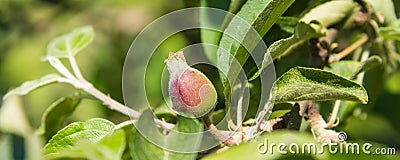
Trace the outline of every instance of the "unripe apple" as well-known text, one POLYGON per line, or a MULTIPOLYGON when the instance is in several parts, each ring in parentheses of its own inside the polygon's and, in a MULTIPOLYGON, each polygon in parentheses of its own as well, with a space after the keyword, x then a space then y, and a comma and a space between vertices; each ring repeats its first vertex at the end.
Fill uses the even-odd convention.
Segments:
POLYGON ((213 85, 209 79, 202 73, 198 70, 189 66, 186 62, 185 58, 182 51, 174 53, 170 51, 169 57, 165 61, 168 70, 170 74, 169 81, 169 93, 173 105, 171 109, 177 113, 183 116, 190 117, 199 117, 203 116, 209 112, 215 107, 217 100, 217 94, 215 89, 213 85))

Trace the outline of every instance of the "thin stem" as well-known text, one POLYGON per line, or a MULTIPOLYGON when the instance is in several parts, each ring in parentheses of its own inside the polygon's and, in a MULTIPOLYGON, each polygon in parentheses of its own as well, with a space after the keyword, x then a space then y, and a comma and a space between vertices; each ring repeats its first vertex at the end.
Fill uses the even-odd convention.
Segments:
POLYGON ((314 102, 310 101, 307 101, 301 104, 306 105, 308 114, 308 120, 306 120, 310 123, 311 131, 318 141, 323 143, 327 143, 329 144, 333 142, 331 141, 339 142, 343 144, 347 143, 344 140, 346 139, 339 139, 339 133, 335 131, 331 130, 325 128, 327 125, 325 121, 320 114, 314 102))
POLYGON ((342 100, 336 100, 334 106, 329 120, 325 128, 332 128, 338 125, 339 124, 334 122, 337 120, 337 115, 340 107, 341 101, 342 100))
POLYGON ((72 84, 75 83, 69 79, 62 77, 61 77, 57 79, 57 82, 63 83, 67 83, 72 84))
POLYGON ((264 121, 260 126, 262 129, 262 131, 272 132, 274 128, 273 128, 275 124, 277 124, 279 122, 283 121, 283 118, 277 117, 276 118, 268 120, 269 121, 264 121))
POLYGON ((236 125, 237 125, 235 129, 236 130, 242 131, 242 117, 243 119, 242 115, 243 101, 243 97, 247 87, 248 87, 248 83, 249 82, 245 81, 241 84, 242 91, 241 89, 241 94, 239 95, 241 95, 238 100, 237 106, 236 125))
POLYGON ((230 144, 231 142, 232 136, 230 136, 223 133, 230 133, 233 131, 221 131, 216 128, 211 122, 210 117, 209 115, 208 115, 201 118, 205 126, 207 126, 210 133, 217 139, 221 142, 226 145, 232 145, 230 144))
POLYGON ((115 131, 122 128, 126 126, 128 126, 136 122, 133 120, 128 120, 123 122, 122 122, 116 125, 113 130, 115 131))
POLYGON ((256 119, 255 118, 255 122, 256 124, 254 125, 253 132, 256 131, 260 130, 260 126, 263 121, 265 116, 270 113, 271 113, 272 108, 273 104, 272 96, 270 96, 269 100, 267 102, 264 107, 260 112, 256 119))
POLYGON ((355 50, 352 58, 353 61, 358 61, 360 57, 363 50, 362 48, 359 48, 355 50))
POLYGON ((102 104, 109 106, 110 109, 115 110, 119 112, 130 116, 133 118, 139 118, 140 114, 140 113, 127 107, 116 101, 110 97, 101 92, 94 87, 93 86, 93 85, 87 82, 85 82, 83 90, 89 93, 98 99, 104 103, 102 104))
POLYGON ((155 122, 159 128, 161 128, 167 131, 173 130, 171 129, 174 128, 175 126, 176 125, 163 121, 156 118, 155 119, 154 118, 155 122))
POLYGON ((362 45, 366 42, 367 42, 368 38, 368 36, 364 34, 363 33, 360 39, 359 39, 354 43, 342 51, 337 54, 332 55, 329 59, 329 63, 333 62, 338 61, 343 58, 345 57, 356 49, 362 45))
POLYGON ((237 121, 236 123, 238 128, 236 129, 239 129, 241 132, 242 126, 242 106, 243 96, 241 96, 238 101, 237 111, 237 115, 236 119, 237 117, 236 121, 237 121))
MULTIPOLYGON (((98 99, 103 102, 103 104, 108 106, 110 109, 115 110, 121 113, 129 116, 136 119, 139 118, 140 114, 140 112, 134 110, 116 101, 115 100, 96 89, 93 85, 85 80, 84 83, 83 81, 85 88, 84 86, 83 90, 91 94, 98 99)), ((162 121, 158 119, 155 119, 155 123, 160 127, 168 131, 172 129, 175 125, 162 121)))
POLYGON ((208 125, 208 128, 211 134, 221 142, 225 142, 227 137, 222 134, 213 124, 209 124, 211 125, 208 125))
MULTIPOLYGON (((367 60, 370 54, 369 50, 366 50, 362 53, 360 61, 362 62, 367 60)), ((360 73, 357 77, 357 82, 362 83, 364 78, 365 72, 360 73)))
MULTIPOLYGON (((368 38, 364 33, 363 36, 358 40, 350 46, 335 56, 332 57, 335 59, 330 59, 330 61, 335 61, 339 60, 344 57, 350 53, 354 50, 357 49, 356 51, 357 51, 355 55, 353 56, 353 60, 359 59, 358 58, 359 56, 361 51, 358 47, 365 43, 368 39, 368 38)), ((338 114, 341 102, 340 100, 336 100, 331 115, 331 116, 325 128, 332 128, 338 125, 338 123, 335 124, 335 122, 338 118, 337 119, 337 114, 338 114)), ((361 61, 365 61, 368 57, 369 55, 369 51, 367 50, 362 53, 360 62, 361 61)), ((361 83, 364 75, 364 71, 362 74, 361 72, 357 78, 357 81, 361 83)))
POLYGON ((78 80, 82 81, 86 81, 85 80, 83 77, 83 75, 82 75, 80 70, 74 57, 70 56, 69 59, 70 64, 74 73, 78 80))
MULTIPOLYGON (((83 90, 92 95, 99 100, 103 102, 103 104, 107 106, 112 110, 114 110, 131 117, 134 118, 139 118, 140 114, 140 112, 134 110, 116 101, 110 97, 106 95, 97 89, 89 82, 83 77, 77 64, 74 58, 75 57, 70 57, 69 60, 75 76, 71 74, 71 73, 58 58, 52 57, 47 57, 47 58, 52 66, 63 75, 67 78, 63 81, 71 84, 77 88, 83 89, 83 90), (76 76, 77 78, 74 77, 76 76)), ((175 125, 162 121, 158 119, 155 119, 155 123, 160 127, 168 131, 172 129, 175 125)))
MULTIPOLYGON (((335 124, 335 122, 337 119, 337 115, 339 111, 341 101, 340 100, 336 100, 338 101, 335 101, 334 107, 332 111, 330 119, 327 124, 325 128, 330 128, 334 127, 338 125, 338 123, 335 124)), ((363 52, 362 53, 360 61, 362 62, 368 59, 369 55, 370 55, 369 50, 366 50, 363 52)), ((364 71, 357 76, 357 82, 362 83, 365 73, 364 71)), ((354 78, 349 78, 352 79, 354 78)))
MULTIPOLYGON (((231 111, 231 107, 229 107, 227 111, 227 116, 226 114, 227 119, 228 127, 230 130, 234 130, 234 131, 238 129, 238 127, 233 121, 230 111, 231 111)), ((240 84, 235 85, 232 89, 234 90, 232 91, 235 91, 241 88, 243 86, 240 84)))
POLYGON ((228 125, 230 130, 234 130, 234 131, 238 129, 238 125, 237 127, 236 125, 231 118, 228 118, 227 123, 228 121, 228 125))
POLYGON ((50 64, 54 68, 60 73, 67 78, 73 81, 76 81, 76 78, 71 73, 62 63, 58 58, 54 57, 46 57, 50 64))

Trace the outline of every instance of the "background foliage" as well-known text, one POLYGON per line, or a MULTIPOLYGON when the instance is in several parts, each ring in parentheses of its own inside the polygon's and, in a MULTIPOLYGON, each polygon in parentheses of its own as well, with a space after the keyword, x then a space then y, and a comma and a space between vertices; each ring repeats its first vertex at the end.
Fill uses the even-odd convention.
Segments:
MULTIPOLYGON (((239 7, 245 2, 241 0, 222 0, 215 4, 208 1, 186 0, 174 0, 174 2, 158 0, 147 1, 143 0, 132 1, 116 0, 112 1, 100 0, 96 1, 62 0, 55 1, 47 0, 24 0, 8 1, 2 0, 0 4, 0 97, 4 96, 9 89, 18 86, 27 80, 32 80, 55 71, 48 63, 39 60, 46 54, 46 47, 50 40, 75 28, 86 25, 92 25, 96 33, 96 37, 91 45, 76 56, 79 64, 85 77, 102 91, 122 103, 121 81, 124 58, 135 36, 143 27, 163 14, 179 9, 196 6, 207 6, 216 7, 240 14, 239 7), (229 8, 230 3, 237 4, 229 8)), ((344 130, 348 135, 350 140, 366 141, 397 148, 397 154, 400 147, 400 119, 398 115, 400 111, 400 71, 395 67, 396 63, 389 57, 383 65, 373 69, 366 73, 363 84, 369 94, 369 104, 346 102, 349 107, 340 113, 341 123, 335 130, 344 130)), ((0 138, 0 157, 12 157, 16 159, 24 159, 24 157, 34 157, 39 151, 28 150, 23 146, 29 142, 23 140, 34 133, 33 128, 44 128, 41 118, 48 106, 55 107, 62 104, 71 108, 71 116, 67 116, 64 121, 52 125, 65 126, 73 122, 84 123, 96 120, 90 118, 99 117, 111 121, 103 123, 113 125, 130 119, 117 112, 109 110, 97 101, 89 99, 78 100, 73 98, 87 95, 78 92, 68 84, 55 84, 51 87, 42 88, 20 98, 21 108, 12 111, 16 114, 6 118, 10 119, 0 118, 5 124, 12 120, 21 120, 21 134, 13 134, 1 131, 0 138), (25 112, 26 118, 19 117, 19 112, 25 112), (61 98, 67 96, 72 98, 61 98), (73 105, 80 102, 78 106, 73 105)), ((147 86, 150 101, 154 107, 164 105, 159 84, 161 69, 156 69, 170 51, 175 51, 187 45, 206 41, 199 30, 190 30, 175 35, 167 40, 156 51, 166 56, 155 58, 154 62, 150 63, 149 68, 156 68, 149 75, 149 84, 155 84, 147 86)), ((298 44, 302 39, 291 40, 290 46, 296 45, 296 49, 290 50, 291 54, 274 62, 278 77, 296 66, 309 66, 309 49, 307 43, 298 44)), ((269 47, 278 39, 289 38, 293 33, 302 32, 291 25, 286 25, 289 21, 281 19, 272 26, 268 32, 264 31, 263 39, 269 47)), ((317 0, 305 1, 295 1, 282 16, 289 17, 301 17, 312 7, 321 4, 326 0, 317 0)), ((113 155, 118 155, 125 159, 129 159, 131 155, 127 152, 122 152, 120 148, 113 148, 110 155, 101 155, 96 148, 87 143, 84 152, 88 155, 76 154, 84 157, 108 159, 113 155)), ((389 9, 382 5, 382 15, 389 21, 396 21, 396 17, 400 16, 400 1, 394 0, 394 13, 390 13, 389 9)), ((112 144, 125 144, 129 145, 130 141, 117 137, 125 137, 125 132, 119 132, 114 136, 109 136, 100 142, 106 146, 112 144)), ((332 101, 319 103, 321 113, 324 117, 328 117, 333 105, 332 101)), ((299 130, 307 133, 284 133, 300 139, 312 139, 306 126, 299 130)), ((347 30, 340 33, 342 44, 351 44, 357 37, 345 36, 352 30, 347 30)), ((386 30, 381 30, 386 38, 399 40, 398 31, 394 34, 389 34, 395 26, 387 26, 386 30)), ((207 67, 199 66, 209 76, 212 81, 219 81, 219 76, 212 70, 208 71, 207 67)), ((233 153, 240 154, 244 149, 236 148, 226 157, 222 155, 221 159, 235 157, 233 153)), ((221 97, 216 110, 224 108, 224 101, 221 97)), ((372 48, 370 53, 380 55, 380 48, 372 48)), ((278 140, 282 139, 278 132, 270 136, 278 140)), ((46 140, 49 140, 56 131, 44 135, 46 140)), ((220 92, 223 84, 216 83, 216 86, 220 92)), ((272 115, 280 116, 286 112, 277 112, 272 115)), ((331 65, 327 70, 335 70, 335 66, 331 65)), ((239 147, 251 147, 251 143, 239 147)), ((348 64, 349 68, 353 68, 354 64, 348 64)), ((396 42, 396 51, 400 45, 396 42)), ((39 140, 31 138, 39 144, 39 140)), ((272 49, 279 51, 280 47, 272 49)), ((329 21, 323 23, 335 23, 329 21)), ((0 102, 4 106, 2 98, 0 102)), ((254 20, 252 24, 258 23, 254 20)), ((10 104, 16 106, 19 104, 10 104)))

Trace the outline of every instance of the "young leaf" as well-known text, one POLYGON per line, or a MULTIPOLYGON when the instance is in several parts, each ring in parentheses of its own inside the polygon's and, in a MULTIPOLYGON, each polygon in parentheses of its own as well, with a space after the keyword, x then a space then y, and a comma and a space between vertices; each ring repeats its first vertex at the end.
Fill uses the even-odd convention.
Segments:
POLYGON ((75 56, 78 52, 84 48, 90 43, 93 41, 94 36, 94 32, 93 27, 89 26, 85 26, 76 29, 69 33, 63 35, 53 40, 48 44, 47 49, 47 56, 54 57, 62 58, 66 58, 75 56))
POLYGON ((275 103, 290 102, 309 100, 319 101, 328 100, 345 100, 356 101, 366 104, 368 101, 368 96, 366 91, 361 85, 357 83, 334 74, 330 72, 318 69, 299 67, 295 67, 290 70, 277 79, 274 86, 275 103))
POLYGON ((74 150, 74 148, 78 143, 87 141, 92 142, 97 142, 103 138, 103 137, 112 132, 115 126, 113 123, 107 120, 99 118, 93 118, 83 122, 75 122, 70 124, 61 130, 55 135, 52 138, 46 146, 44 147, 43 152, 48 156, 52 156, 52 154, 57 154, 57 152, 70 150, 74 150))
POLYGON ((361 63, 357 61, 345 60, 340 60, 342 61, 337 61, 330 64, 329 65, 329 66, 324 67, 324 70, 326 70, 338 75, 349 79, 356 71, 356 70, 361 64, 361 63))
POLYGON ((351 80, 355 79, 357 75, 368 70, 373 68, 381 64, 383 60, 379 57, 374 55, 370 57, 366 60, 362 62, 354 61, 342 60, 344 61, 339 61, 332 63, 327 67, 324 68, 324 69, 333 73, 349 79, 351 80))
POLYGON ((262 70, 276 59, 289 54, 298 46, 311 38, 316 38, 324 35, 324 31, 322 29, 329 26, 337 23, 341 21, 345 18, 352 14, 357 4, 351 1, 341 0, 335 1, 330 1, 316 7, 312 9, 301 18, 299 23, 296 27, 292 36, 288 38, 279 40, 273 43, 268 49, 268 54, 265 55, 264 59, 260 68, 249 80, 253 80, 257 78, 262 70), (272 62, 269 59, 269 55, 271 55, 272 62), (313 23, 318 21, 318 25, 313 23))
POLYGON ((379 30, 379 34, 385 39, 391 39, 395 40, 400 41, 400 28, 398 27, 380 27, 379 30))
POLYGON ((268 48, 268 53, 270 54, 265 54, 265 56, 260 69, 248 80, 251 81, 255 79, 260 75, 262 70, 270 64, 274 60, 289 54, 300 45, 310 39, 320 37, 324 35, 319 25, 315 24, 312 23, 308 24, 304 22, 299 22, 296 26, 294 32, 294 33, 291 37, 284 39, 279 40, 275 42, 268 48), (271 61, 270 61, 268 56, 271 56, 272 61, 271 61))
MULTIPOLYGON (((235 41, 230 35, 224 34, 221 39, 220 44, 221 49, 224 49, 218 51, 218 57, 217 62, 222 71, 229 71, 230 69, 234 70, 237 68, 231 68, 231 64, 233 60, 231 56, 222 53, 223 50, 228 51, 232 56, 236 58, 240 65, 244 64, 249 56, 249 52, 253 50, 255 46, 259 43, 261 37, 265 35, 267 32, 278 19, 289 7, 295 0, 250 0, 245 3, 241 9, 237 14, 238 17, 233 18, 225 31, 227 33, 234 34, 233 36, 238 39, 239 42, 235 41), (250 26, 243 24, 243 20, 249 24, 250 26), (258 33, 252 33, 255 30, 258 33), (243 46, 249 47, 245 49, 243 46), (259 36, 254 35, 259 33, 259 36), (253 31, 250 27, 254 29, 253 31)), ((225 76, 221 75, 222 82, 226 84, 226 80, 225 76)), ((235 75, 231 75, 232 77, 237 76, 235 75)))
POLYGON ((354 10, 357 5, 355 2, 346 0, 336 0, 334 1, 330 1, 322 4, 312 9, 302 17, 300 21, 304 22, 309 23, 313 21, 317 21, 322 27, 328 27, 341 21, 345 18, 352 14, 354 10))
MULTIPOLYGON (((201 137, 195 136, 188 138, 183 137, 173 133, 176 132, 171 132, 166 136, 161 134, 155 124, 153 118, 153 116, 150 110, 146 110, 140 117, 137 123, 136 127, 140 129, 141 133, 137 129, 133 129, 133 133, 129 142, 130 152, 133 159, 150 160, 156 160, 191 159, 196 159, 196 153, 179 153, 166 150, 154 144, 145 138, 142 134, 149 136, 150 134, 157 138, 152 140, 166 148, 175 148, 179 147, 181 151, 185 148, 192 148, 188 150, 196 149, 200 144, 201 137)), ((178 122, 174 129, 176 131, 188 133, 194 133, 203 131, 203 126, 197 120, 181 117, 179 117, 178 122)))
POLYGON ((75 159, 97 159, 106 160, 110 159, 115 160, 120 160, 122 156, 124 150, 126 146, 126 141, 125 132, 122 130, 118 130, 114 132, 105 136, 99 141, 95 143, 87 141, 81 142, 69 149, 60 151, 56 153, 46 155, 46 159, 66 159, 70 158, 75 159))
POLYGON ((381 64, 382 64, 382 60, 379 56, 375 56, 376 55, 369 57, 369 58, 361 63, 359 67, 357 67, 355 71, 350 78, 351 79, 355 79, 357 75, 363 72, 365 72, 381 64))
POLYGON ((56 134, 59 129, 62 128, 63 123, 65 119, 71 115, 80 102, 80 99, 65 97, 67 98, 62 98, 53 103, 49 108, 47 108, 42 117, 41 124, 40 128, 36 131, 40 134, 44 136, 46 140, 50 140, 53 135, 56 134))
POLYGON ((12 95, 24 95, 38 88, 52 83, 57 81, 61 81, 62 79, 62 77, 57 74, 48 74, 39 79, 25 82, 20 86, 8 92, 3 98, 3 100, 12 95))

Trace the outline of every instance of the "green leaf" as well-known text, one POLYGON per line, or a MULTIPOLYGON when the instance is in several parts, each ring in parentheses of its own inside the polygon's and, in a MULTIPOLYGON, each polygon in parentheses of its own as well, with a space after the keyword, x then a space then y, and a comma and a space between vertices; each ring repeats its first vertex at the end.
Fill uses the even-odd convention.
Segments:
MULTIPOLYGON (((223 50, 228 51, 232 56, 236 58, 240 65, 244 64, 249 56, 248 51, 242 46, 246 46, 249 51, 251 51, 254 49, 261 39, 279 18, 289 7, 295 0, 250 0, 245 3, 241 9, 237 14, 238 17, 234 17, 224 32, 229 33, 234 35, 224 34, 221 39, 220 46, 222 50, 218 50, 218 67, 223 71, 231 71, 235 72, 241 68, 232 68, 231 64, 233 60, 231 56, 222 53, 223 50), (255 35, 250 27, 252 27, 260 36, 255 35), (251 26, 243 25, 243 20, 249 24, 251 26), (231 36, 238 38, 239 42, 235 41, 231 36)), ((225 76, 221 74, 221 79, 226 86, 226 80, 225 76)), ((228 73, 228 77, 230 76, 234 77, 237 75, 228 73)))
POLYGON ((313 21, 317 21, 323 28, 328 27, 341 21, 345 18, 352 14, 357 5, 355 2, 346 0, 337 0, 333 1, 330 1, 322 4, 312 9, 302 17, 300 21, 304 22, 309 23, 313 21))
MULTIPOLYGON (((184 136, 179 135, 174 132, 170 132, 167 136, 160 133, 154 122, 153 116, 150 110, 145 110, 147 111, 143 112, 138 121, 136 127, 139 128, 140 132, 136 129, 133 129, 133 133, 129 142, 130 152, 133 159, 150 160, 162 160, 183 159, 183 160, 196 158, 196 153, 178 153, 163 149, 157 146, 144 137, 143 135, 156 137, 154 141, 164 147, 169 148, 178 148, 183 151, 186 148, 191 148, 188 150, 193 150, 200 146, 201 137, 195 136, 188 138, 184 136)), ((177 124, 173 130, 181 132, 190 133, 194 133, 201 132, 203 128, 202 124, 196 120, 182 117, 179 117, 177 124)))
MULTIPOLYGON (((267 32, 272 26, 279 18, 291 5, 294 1, 292 0, 250 0, 245 3, 241 9, 236 15, 242 18, 247 22, 259 33, 261 37, 267 33, 267 32)), ((235 28, 233 27, 235 26, 228 26, 228 28, 232 27, 231 29, 235 28)), ((233 24, 235 23, 230 23, 233 24)))
POLYGON ((46 159, 59 159, 70 158, 75 159, 73 158, 82 159, 97 159, 106 160, 110 159, 115 160, 120 160, 126 146, 126 141, 125 132, 122 130, 118 130, 114 132, 109 134, 103 137, 100 141, 93 143, 94 142, 83 141, 74 146, 70 149, 60 151, 55 154, 50 154, 46 155, 46 159))
MULTIPOLYGON (((200 25, 202 26, 206 26, 210 27, 211 26, 214 28, 222 28, 223 19, 218 19, 222 17, 216 17, 208 12, 207 12, 209 8, 215 8, 224 10, 228 10, 230 0, 217 0, 219 1, 211 0, 202 0, 200 1, 201 7, 208 7, 206 8, 201 8, 200 11, 200 25)), ((206 43, 218 46, 219 41, 222 33, 218 31, 206 29, 201 29, 200 31, 201 39, 202 43, 206 43)), ((206 45, 205 44, 204 49, 205 53, 208 59, 215 64, 216 64, 217 58, 217 48, 206 45)))
MULTIPOLYGON (((283 110, 289 110, 289 111, 293 108, 294 104, 295 103, 278 103, 280 104, 275 104, 273 108, 273 112, 283 110)), ((271 117, 270 115, 270 118, 274 118, 276 117, 271 117)))
POLYGON ((271 119, 284 116, 286 113, 290 112, 290 109, 286 110, 280 110, 274 111, 270 114, 269 119, 271 119))
POLYGON ((247 0, 231 0, 231 2, 229 6, 229 10, 227 10, 231 13, 236 14, 244 4, 247 0))
POLYGON ((72 98, 67 98, 69 97, 65 98, 62 98, 53 103, 49 108, 47 108, 42 117, 41 124, 40 128, 37 130, 38 134, 42 135, 44 136, 46 140, 50 140, 53 135, 56 134, 59 129, 61 129, 66 118, 70 116, 74 111, 80 102, 80 99, 72 98))
POLYGON ((211 123, 213 124, 217 124, 222 121, 225 117, 226 113, 225 113, 224 109, 222 109, 215 111, 211 112, 210 117, 211 123))
MULTIPOLYGON (((315 24, 308 24, 303 22, 299 22, 295 29, 294 34, 294 35, 288 38, 280 40, 275 42, 268 48, 268 52, 270 53, 272 60, 274 60, 286 55, 286 54, 290 53, 291 50, 296 48, 299 45, 305 41, 310 39, 311 38, 316 38, 324 35, 324 34, 321 30, 320 26, 319 26, 315 24)), ((264 62, 266 61, 264 58, 264 62)))
POLYGON ((287 128, 290 129, 295 130, 299 130, 300 128, 303 116, 301 115, 300 114, 300 105, 297 103, 295 103, 295 104, 291 110, 290 113, 289 112, 286 116, 287 120, 288 118, 287 123, 287 128))
POLYGON ((373 8, 375 12, 379 13, 384 19, 384 23, 389 24, 397 19, 394 5, 392 0, 365 0, 370 3, 373 8))
POLYGON ((357 75, 363 72, 365 72, 380 65, 381 63, 382 65, 382 59, 378 56, 374 56, 376 55, 369 57, 368 59, 362 62, 360 66, 357 67, 357 68, 350 78, 351 79, 355 79, 357 75))
POLYGON ((113 123, 107 120, 99 118, 93 118, 83 122, 75 122, 70 124, 61 130, 55 135, 52 138, 49 142, 44 148, 43 151, 46 155, 51 157, 54 153, 56 157, 58 152, 71 150, 75 150, 74 147, 78 144, 86 141, 91 142, 97 142, 103 138, 103 137, 112 132, 115 126, 113 123))
POLYGON ((398 53, 397 54, 396 42, 393 40, 385 40, 381 46, 380 50, 379 50, 383 59, 385 66, 386 72, 390 74, 398 69, 398 65, 400 61, 400 57, 398 53))
MULTIPOLYGON (((298 132, 282 131, 275 131, 275 132, 264 134, 258 138, 254 141, 241 144, 238 146, 234 146, 223 152, 210 154, 201 159, 204 160, 217 160, 240 159, 263 160, 267 159, 290 158, 287 156, 292 156, 288 149, 291 144, 297 144, 301 150, 302 144, 307 144, 314 143, 316 147, 316 151, 320 151, 321 147, 318 142, 314 140, 311 134, 302 133, 298 132), (284 150, 288 152, 288 155, 284 155, 279 153, 277 149, 277 145, 281 143, 286 144, 286 146, 284 150), (272 151, 270 148, 273 142, 275 144, 272 151), (265 147, 267 147, 266 153, 261 155, 264 151, 265 147), (258 146, 262 146, 261 148, 258 146), (261 152, 260 154, 259 149, 261 152)), ((310 160, 310 155, 314 158, 321 159, 321 158, 326 159, 327 152, 321 155, 317 154, 305 154, 310 160)), ((303 157, 298 157, 301 155, 294 155, 296 156, 291 158, 305 158, 303 157)), ((305 153, 309 153, 306 150, 305 153)))
MULTIPOLYGON (((230 0, 230 3, 228 8, 228 12, 234 14, 232 15, 236 15, 239 12, 241 8, 247 1, 248 0, 230 0)), ((227 27, 234 16, 230 15, 232 16, 226 16, 224 20, 222 25, 222 29, 226 29, 226 27, 227 27)))
POLYGON ((4 100, 10 96, 13 95, 25 95, 30 92, 38 88, 55 82, 60 81, 61 81, 62 77, 57 74, 48 74, 37 80, 27 81, 25 82, 20 86, 8 92, 3 98, 3 100, 4 100))
POLYGON ((356 101, 366 104, 368 101, 368 96, 366 90, 359 84, 355 82, 334 74, 330 72, 318 69, 300 67, 296 67, 291 69, 276 80, 274 87, 275 103, 290 102, 300 101, 307 100, 322 101, 327 100, 343 100, 356 101))
POLYGON ((106 136, 98 142, 96 143, 86 143, 81 145, 80 147, 84 152, 86 156, 86 158, 90 159, 107 160, 120 160, 124 151, 126 144, 125 132, 122 130, 117 130, 117 131, 113 133, 106 136))
POLYGON ((294 51, 298 46, 312 38, 315 38, 320 37, 324 35, 324 33, 319 25, 315 24, 312 23, 308 24, 304 22, 299 22, 296 26, 296 27, 292 36, 284 39, 279 40, 275 42, 268 48, 268 53, 270 54, 266 54, 263 61, 261 66, 257 72, 248 80, 251 81, 255 79, 261 74, 262 70, 266 68, 273 60, 278 59, 283 56, 287 55, 294 51), (271 56, 272 61, 270 60, 269 56, 271 56))
POLYGON ((379 30, 379 34, 385 39, 391 39, 395 40, 400 41, 400 28, 398 27, 380 27, 379 30))
POLYGON ((294 34, 295 28, 299 21, 300 20, 296 17, 280 17, 276 23, 281 29, 289 33, 294 34))
POLYGON ((63 58, 67 58, 75 56, 75 55, 93 41, 94 37, 94 32, 93 27, 89 26, 85 26, 76 29, 71 32, 58 37, 50 42, 47 47, 47 56, 54 57, 63 58))
POLYGON ((356 71, 357 69, 361 64, 361 63, 357 61, 345 60, 340 60, 342 61, 337 61, 330 64, 329 65, 329 66, 324 67, 324 70, 326 70, 338 75, 346 78, 350 78, 356 71))

